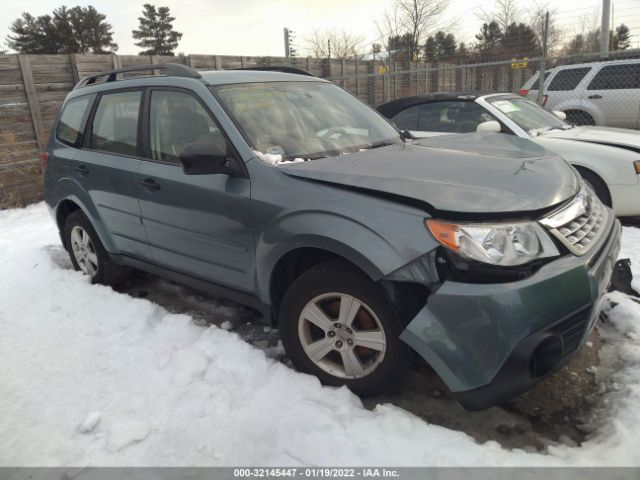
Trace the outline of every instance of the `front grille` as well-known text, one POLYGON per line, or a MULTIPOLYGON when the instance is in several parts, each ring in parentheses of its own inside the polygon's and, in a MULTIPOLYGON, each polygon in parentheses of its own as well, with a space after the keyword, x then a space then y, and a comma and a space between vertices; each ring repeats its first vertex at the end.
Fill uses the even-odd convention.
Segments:
POLYGON ((605 230, 608 215, 607 209, 589 187, 584 187, 571 203, 540 221, 543 225, 547 226, 552 234, 574 254, 579 256, 588 252, 596 243, 605 230))
POLYGON ((589 317, 591 310, 591 304, 578 312, 563 320, 551 329, 552 332, 561 336, 563 341, 563 356, 566 356, 576 351, 580 344, 585 334, 588 325, 589 317))

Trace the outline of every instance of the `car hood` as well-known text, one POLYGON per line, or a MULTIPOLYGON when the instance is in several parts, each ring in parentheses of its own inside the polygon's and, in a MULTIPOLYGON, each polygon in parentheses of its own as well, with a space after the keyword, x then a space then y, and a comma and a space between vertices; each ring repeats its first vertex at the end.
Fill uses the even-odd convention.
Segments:
POLYGON ((540 211, 558 204, 575 195, 579 188, 579 180, 573 169, 559 157, 531 141, 513 136, 489 134, 464 134, 460 135, 436 137, 339 156, 298 163, 279 165, 280 170, 286 174, 312 181, 319 181, 393 197, 400 197, 419 203, 428 209, 462 214, 540 211))
POLYGON ((581 126, 565 130, 552 130, 541 135, 541 137, 547 137, 567 139, 597 143, 629 149, 640 153, 640 131, 620 128, 585 126, 581 126))

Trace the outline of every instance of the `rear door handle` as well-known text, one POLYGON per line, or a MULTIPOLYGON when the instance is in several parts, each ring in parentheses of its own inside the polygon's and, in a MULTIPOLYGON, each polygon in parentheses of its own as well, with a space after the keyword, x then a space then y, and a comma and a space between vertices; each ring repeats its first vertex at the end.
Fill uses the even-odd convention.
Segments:
POLYGON ((147 190, 150 191, 155 191, 160 190, 161 186, 151 178, 148 178, 144 180, 139 182, 139 184, 147 190))
POLYGON ((80 165, 75 168, 75 169, 81 176, 85 176, 89 174, 90 172, 88 168, 84 165, 80 165))
POLYGON ((603 98, 602 96, 598 94, 593 94, 595 95, 589 95, 588 98, 591 99, 599 99, 603 98))

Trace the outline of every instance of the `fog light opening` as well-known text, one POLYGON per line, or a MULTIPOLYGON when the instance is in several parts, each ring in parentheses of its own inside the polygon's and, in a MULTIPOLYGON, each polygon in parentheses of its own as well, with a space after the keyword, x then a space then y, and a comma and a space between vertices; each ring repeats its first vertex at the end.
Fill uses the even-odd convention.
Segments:
POLYGON ((531 356, 529 364, 530 375, 535 379, 541 379, 552 373, 562 358, 563 344, 561 337, 557 335, 550 335, 540 342, 535 348, 531 356))

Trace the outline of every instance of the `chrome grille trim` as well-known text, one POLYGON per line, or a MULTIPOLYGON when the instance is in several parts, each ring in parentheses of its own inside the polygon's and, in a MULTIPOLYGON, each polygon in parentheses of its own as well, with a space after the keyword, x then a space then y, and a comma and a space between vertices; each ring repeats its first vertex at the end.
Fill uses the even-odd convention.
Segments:
POLYGON ((551 233, 573 254, 579 256, 586 254, 603 234, 608 218, 607 209, 589 187, 584 187, 569 204, 540 220, 540 223, 547 227, 551 233))

